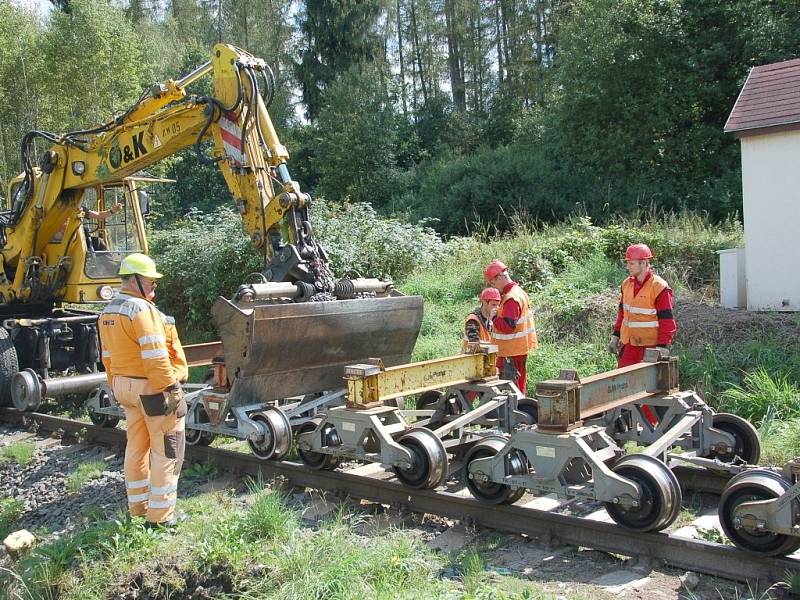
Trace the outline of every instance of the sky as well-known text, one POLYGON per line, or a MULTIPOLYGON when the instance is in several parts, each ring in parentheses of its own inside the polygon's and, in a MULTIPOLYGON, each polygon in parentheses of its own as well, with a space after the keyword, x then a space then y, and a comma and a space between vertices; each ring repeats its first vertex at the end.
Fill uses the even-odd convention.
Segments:
POLYGON ((53 5, 47 0, 11 0, 11 4, 24 7, 30 9, 34 9, 37 13, 43 17, 49 15, 53 5))

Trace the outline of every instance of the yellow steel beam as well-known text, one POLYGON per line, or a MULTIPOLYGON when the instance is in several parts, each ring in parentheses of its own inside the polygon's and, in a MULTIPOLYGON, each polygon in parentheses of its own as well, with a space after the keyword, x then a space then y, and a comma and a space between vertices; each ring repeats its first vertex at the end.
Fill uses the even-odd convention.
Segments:
POLYGON ((358 364, 345 367, 345 378, 347 382, 349 395, 347 406, 351 408, 371 408, 384 402, 401 396, 418 394, 424 392, 497 376, 496 361, 497 346, 485 345, 478 348, 472 353, 386 368, 378 360, 376 364, 358 364))

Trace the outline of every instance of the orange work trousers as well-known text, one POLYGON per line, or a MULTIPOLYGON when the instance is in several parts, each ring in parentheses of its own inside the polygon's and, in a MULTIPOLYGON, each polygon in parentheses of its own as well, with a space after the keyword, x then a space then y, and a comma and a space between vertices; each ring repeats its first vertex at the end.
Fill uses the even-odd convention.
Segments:
POLYGON ((124 465, 129 513, 133 516, 144 516, 148 522, 159 523, 170 520, 175 515, 178 481, 183 461, 185 445, 185 404, 169 416, 150 403, 143 404, 141 396, 159 393, 144 379, 115 376, 112 382, 114 396, 125 411, 127 424, 127 442, 124 465))

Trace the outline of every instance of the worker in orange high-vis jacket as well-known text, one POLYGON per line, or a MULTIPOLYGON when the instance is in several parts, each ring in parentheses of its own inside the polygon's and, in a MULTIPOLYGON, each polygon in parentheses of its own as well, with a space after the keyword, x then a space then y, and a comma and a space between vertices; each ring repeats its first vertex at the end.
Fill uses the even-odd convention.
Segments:
MULTIPOLYGON (((618 357, 618 368, 642 362, 646 348, 658 348, 668 351, 675 335, 677 328, 673 313, 672 290, 664 279, 652 272, 650 262, 653 256, 649 247, 642 243, 630 245, 626 250, 625 261, 629 276, 622 283, 618 312, 608 350, 618 357)), ((653 424, 657 421, 651 409, 646 406, 642 408, 648 421, 653 424)))
POLYGON ((119 295, 106 306, 99 318, 99 330, 102 346, 102 359, 113 394, 126 413, 128 441, 125 458, 125 476, 129 511, 132 516, 144 516, 149 526, 171 525, 176 522, 177 484, 184 456, 186 407, 180 384, 187 379, 188 372, 186 358, 177 335, 173 320, 166 317, 153 304, 157 279, 161 278, 152 259, 136 252, 124 258, 119 270, 123 282, 119 295))
POLYGON ((509 377, 509 369, 521 393, 526 393, 527 383, 526 364, 528 353, 538 347, 538 343, 533 316, 528 295, 509 275, 507 266, 499 260, 494 260, 484 269, 484 276, 487 282, 501 294, 501 300, 497 314, 493 320, 492 342, 498 346, 497 366, 502 377, 509 377))
POLYGON ((500 292, 494 288, 490 287, 484 289, 480 295, 480 306, 473 311, 467 316, 464 327, 464 336, 462 342, 462 351, 466 350, 469 343, 483 342, 490 343, 492 340, 491 333, 493 329, 492 319, 496 316, 501 300, 500 292))

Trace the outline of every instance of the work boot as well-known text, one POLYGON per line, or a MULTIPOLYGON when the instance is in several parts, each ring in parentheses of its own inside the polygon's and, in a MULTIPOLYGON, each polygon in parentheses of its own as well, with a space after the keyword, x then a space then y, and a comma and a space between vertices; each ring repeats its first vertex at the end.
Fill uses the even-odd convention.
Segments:
POLYGON ((153 522, 145 521, 145 528, 157 530, 160 529, 171 529, 175 527, 180 523, 186 521, 189 517, 182 511, 178 511, 170 520, 159 522, 153 522))

